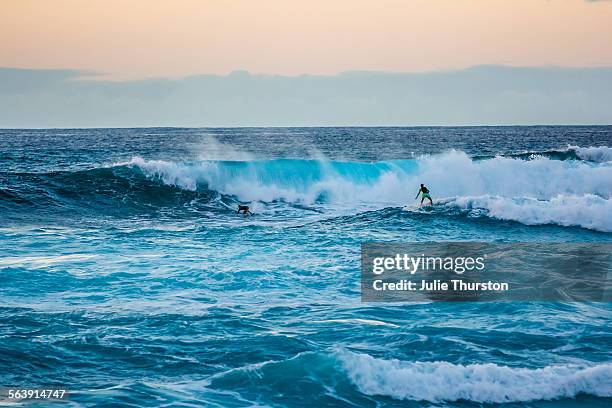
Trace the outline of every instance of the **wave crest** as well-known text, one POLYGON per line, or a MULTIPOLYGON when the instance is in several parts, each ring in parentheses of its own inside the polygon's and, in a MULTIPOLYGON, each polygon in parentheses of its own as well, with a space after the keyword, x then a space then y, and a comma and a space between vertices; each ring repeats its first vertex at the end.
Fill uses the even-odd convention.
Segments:
POLYGON ((589 147, 569 146, 567 150, 575 152, 578 158, 585 160, 604 163, 605 162, 612 162, 612 148, 605 146, 593 147, 595 146, 589 147))
MULTIPOLYGON (((605 146, 599 146, 583 147, 572 145, 568 145, 568 147, 561 149, 557 149, 542 151, 528 151, 507 155, 507 157, 513 158, 517 158, 525 160, 532 160, 541 157, 556 160, 574 160, 572 161, 580 160, 598 163, 606 163, 612 161, 612 148, 605 146)), ((481 158, 490 158, 490 156, 485 156, 481 158)))
POLYGON ((606 363, 595 365, 553 365, 540 368, 516 368, 489 363, 464 365, 442 361, 430 362, 411 362, 376 358, 366 354, 341 349, 330 353, 314 352, 304 352, 285 360, 258 363, 228 370, 212 377, 209 386, 213 388, 259 394, 273 383, 276 390, 282 389, 284 393, 292 395, 308 392, 313 395, 322 395, 325 390, 334 389, 334 397, 344 400, 347 396, 338 391, 355 387, 361 394, 386 396, 399 400, 424 401, 435 403, 461 400, 482 403, 504 403, 573 398, 581 394, 586 394, 601 397, 612 397, 612 364, 606 363))
POLYGON ((338 357, 351 381, 362 393, 369 395, 383 395, 397 399, 436 402, 465 400, 483 403, 501 403, 572 398, 580 394, 588 394, 600 397, 612 397, 612 364, 607 363, 590 367, 568 366, 549 366, 537 369, 515 368, 493 364, 456 365, 446 362, 407 362, 378 359, 368 355, 349 352, 341 352, 338 357))
POLYGON ((484 215, 497 219, 515 221, 529 225, 555 224, 563 226, 576 226, 606 232, 612 232, 612 200, 592 195, 576 196, 559 195, 548 200, 539 200, 531 198, 509 198, 498 196, 485 195, 477 197, 460 197, 446 200, 444 205, 470 211, 477 215, 479 210, 484 211, 484 215))

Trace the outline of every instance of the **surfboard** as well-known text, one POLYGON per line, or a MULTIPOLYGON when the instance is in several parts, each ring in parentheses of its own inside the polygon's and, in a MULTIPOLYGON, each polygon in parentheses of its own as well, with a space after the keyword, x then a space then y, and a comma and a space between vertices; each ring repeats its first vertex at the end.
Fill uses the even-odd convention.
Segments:
POLYGON ((432 205, 427 204, 427 205, 420 206, 417 204, 412 204, 414 205, 409 205, 402 207, 403 212, 404 211, 415 212, 422 212, 426 211, 427 212, 432 211, 434 206, 432 205))
MULTIPOLYGON (((220 203, 228 209, 232 211, 237 213, 237 207, 232 207, 228 205, 222 201, 219 200, 218 202, 220 203)), ((250 209, 248 215, 255 215, 250 209)), ((245 215, 241 213, 239 213, 242 215, 245 215)))

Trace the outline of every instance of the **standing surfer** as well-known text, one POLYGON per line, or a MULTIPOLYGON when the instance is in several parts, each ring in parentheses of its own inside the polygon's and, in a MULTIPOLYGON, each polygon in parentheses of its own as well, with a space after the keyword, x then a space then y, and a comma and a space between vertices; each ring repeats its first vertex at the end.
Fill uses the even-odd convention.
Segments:
POLYGON ((415 200, 418 198, 419 194, 422 194, 422 198, 421 201, 420 206, 422 206, 423 202, 426 198, 429 199, 431 207, 432 205, 433 207, 433 202, 428 189, 423 183, 422 185, 421 183, 420 188, 415 198, 415 200))

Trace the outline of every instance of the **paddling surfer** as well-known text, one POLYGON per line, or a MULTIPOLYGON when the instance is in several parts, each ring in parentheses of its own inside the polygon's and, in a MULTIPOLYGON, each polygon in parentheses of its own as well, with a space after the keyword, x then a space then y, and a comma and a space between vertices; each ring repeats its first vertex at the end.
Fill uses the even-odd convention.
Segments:
POLYGON ((239 204, 238 207, 238 213, 242 212, 245 216, 251 214, 249 206, 239 204))

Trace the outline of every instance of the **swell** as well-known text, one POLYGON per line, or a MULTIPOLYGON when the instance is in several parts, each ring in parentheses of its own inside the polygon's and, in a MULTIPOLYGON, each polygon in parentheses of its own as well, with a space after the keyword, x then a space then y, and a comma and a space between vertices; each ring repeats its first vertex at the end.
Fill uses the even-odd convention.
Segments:
POLYGON ((52 172, 41 174, 18 173, 5 175, 7 186, 0 186, 0 208, 26 213, 33 210, 39 210, 45 212, 69 212, 74 213, 125 214, 157 211, 163 208, 182 208, 195 200, 207 203, 215 199, 216 193, 207 191, 192 191, 179 188, 148 177, 140 171, 126 166, 115 166, 80 171, 52 172))
MULTIPOLYGON (((531 160, 538 157, 543 157, 555 160, 579 160, 598 163, 604 163, 612 161, 612 148, 605 146, 598 146, 584 147, 569 145, 568 147, 560 149, 525 151, 523 152, 504 155, 505 157, 516 158, 526 160, 531 160)), ((477 156, 476 159, 487 159, 492 158, 492 156, 477 156)))

